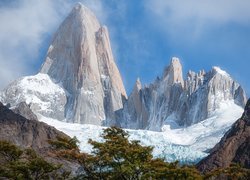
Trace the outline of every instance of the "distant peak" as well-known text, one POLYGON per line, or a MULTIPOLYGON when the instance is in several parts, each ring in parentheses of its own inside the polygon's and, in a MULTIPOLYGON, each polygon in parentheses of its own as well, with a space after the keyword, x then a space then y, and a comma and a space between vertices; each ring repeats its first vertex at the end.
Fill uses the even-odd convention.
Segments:
POLYGON ((177 64, 175 63, 181 64, 180 61, 181 60, 177 57, 172 57, 171 60, 171 64, 177 64))
POLYGON ((213 72, 216 73, 220 74, 224 76, 228 76, 229 77, 230 76, 227 72, 223 70, 219 67, 217 66, 213 66, 212 69, 213 72))
POLYGON ((138 91, 141 90, 142 86, 140 79, 141 78, 137 78, 134 88, 137 92, 138 91))
POLYGON ((138 83, 141 84, 139 76, 136 81, 137 85, 138 83))
POLYGON ((170 84, 175 83, 180 83, 183 87, 184 83, 182 73, 182 66, 180 61, 179 58, 175 57, 172 57, 171 60, 170 65, 165 69, 163 78, 166 80, 168 80, 170 84))

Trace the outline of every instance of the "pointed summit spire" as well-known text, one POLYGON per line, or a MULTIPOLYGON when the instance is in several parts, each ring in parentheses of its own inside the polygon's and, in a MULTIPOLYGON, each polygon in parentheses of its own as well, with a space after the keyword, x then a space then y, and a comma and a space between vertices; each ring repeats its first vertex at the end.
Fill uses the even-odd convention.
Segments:
POLYGON ((47 53, 47 57, 41 69, 41 73, 48 74, 56 83, 60 83, 67 92, 68 93, 67 102, 65 109, 65 115, 67 120, 71 122, 82 123, 87 123, 101 125, 103 120, 112 117, 114 112, 123 107, 122 98, 127 96, 120 74, 115 62, 112 52, 107 28, 101 25, 93 13, 86 7, 80 3, 77 3, 69 15, 60 26, 56 33, 47 53))
POLYGON ((135 86, 139 91, 142 87, 142 85, 139 77, 138 77, 135 84, 135 86))
POLYGON ((184 84, 184 83, 182 71, 182 66, 179 59, 180 58, 174 57, 171 60, 170 65, 165 69, 163 77, 164 81, 166 81, 171 85, 177 83, 181 84, 183 88, 184 84))

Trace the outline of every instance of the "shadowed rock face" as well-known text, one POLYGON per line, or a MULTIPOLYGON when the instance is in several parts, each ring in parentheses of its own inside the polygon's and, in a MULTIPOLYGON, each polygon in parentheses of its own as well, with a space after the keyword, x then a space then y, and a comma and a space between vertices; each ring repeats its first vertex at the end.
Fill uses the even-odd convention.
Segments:
POLYGON ((56 140, 58 136, 61 137, 70 138, 70 137, 54 128, 42 122, 37 121, 35 116, 27 104, 21 103, 16 107, 15 111, 16 113, 9 109, 0 102, 0 140, 4 140, 12 143, 20 147, 25 149, 30 148, 34 149, 39 155, 43 157, 50 162, 57 164, 63 164, 62 170, 63 169, 67 171, 71 171, 73 175, 77 173, 80 167, 77 162, 72 162, 59 158, 57 158, 53 151, 51 146, 48 142, 48 140, 56 140), (24 118, 26 117, 31 117, 31 120, 24 118), (21 116, 20 114, 24 115, 25 117, 21 116))
POLYGON ((246 168, 250 168, 250 99, 249 99, 245 108, 245 110, 241 118, 235 122, 235 123, 232 127, 225 135, 219 143, 211 150, 211 154, 203 160, 197 165, 198 169, 203 172, 207 172, 217 168, 220 167, 224 168, 229 167, 231 163, 236 163, 240 164, 244 167, 246 168))
MULTIPOLYGON (((29 147, 32 148, 38 152, 42 153, 46 151, 50 146, 48 142, 49 139, 56 139, 57 136, 65 137, 69 138, 68 136, 54 128, 42 122, 33 119, 29 120, 24 117, 20 115, 15 113, 11 110, 6 107, 1 103, 0 104, 0 138, 1 140, 5 140, 22 147, 27 148, 29 147)), ((28 105, 24 110, 19 108, 18 111, 16 110, 18 109, 14 110, 19 113, 22 114, 27 115, 27 111, 30 117, 30 110, 27 110, 28 105)), ((18 107, 26 106, 22 104, 18 107)), ((33 115, 31 117, 35 118, 33 116, 33 115)))
POLYGON ((37 116, 33 113, 29 106, 24 102, 22 102, 18 104, 15 108, 14 110, 13 108, 13 112, 15 112, 15 113, 20 115, 26 118, 27 119, 31 120, 35 120, 39 121, 38 120, 37 116))

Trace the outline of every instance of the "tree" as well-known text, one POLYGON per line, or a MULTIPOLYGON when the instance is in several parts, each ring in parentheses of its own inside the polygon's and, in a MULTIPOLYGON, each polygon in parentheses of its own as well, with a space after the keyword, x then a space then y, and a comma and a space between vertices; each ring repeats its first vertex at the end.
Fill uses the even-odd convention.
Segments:
POLYGON ((35 151, 31 149, 26 149, 22 150, 18 147, 6 141, 0 141, 0 164, 1 162, 0 171, 0 179, 2 178, 15 179, 48 179, 54 177, 56 177, 56 179, 64 179, 68 177, 70 173, 66 172, 58 172, 62 165, 57 165, 50 163, 43 158, 37 155, 35 151))
POLYGON ((104 140, 104 142, 98 142, 91 140, 88 141, 93 147, 92 155, 87 155, 83 156, 81 161, 85 172, 78 178, 105 179, 122 179, 126 180, 135 179, 185 179, 197 179, 201 178, 199 172, 193 167, 181 167, 176 163, 167 163, 162 160, 158 158, 154 159, 152 155, 153 147, 141 146, 139 141, 129 141, 128 138, 129 137, 128 133, 121 129, 115 127, 111 127, 104 130, 102 137, 104 140))
POLYGON ((239 180, 245 180, 249 179, 250 175, 250 170, 242 167, 238 164, 231 164, 230 167, 226 168, 218 168, 212 171, 207 173, 204 177, 206 179, 222 179, 239 180))

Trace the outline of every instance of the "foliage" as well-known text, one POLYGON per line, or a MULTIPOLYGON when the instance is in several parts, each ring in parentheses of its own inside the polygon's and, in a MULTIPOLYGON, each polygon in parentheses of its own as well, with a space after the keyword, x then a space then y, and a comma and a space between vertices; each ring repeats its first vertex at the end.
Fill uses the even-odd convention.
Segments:
POLYGON ((0 141, 0 157, 4 159, 1 159, 1 161, 14 161, 20 158, 20 157, 23 153, 23 151, 22 150, 18 148, 14 145, 6 141, 0 141))
POLYGON ((77 161, 79 158, 79 156, 82 156, 78 147, 79 142, 77 138, 76 137, 70 138, 64 137, 60 137, 58 136, 56 140, 49 140, 49 142, 54 150, 54 152, 57 156, 62 157, 68 160, 72 160, 77 161))
POLYGON ((249 179, 250 175, 250 170, 248 169, 243 168, 238 164, 231 164, 231 166, 227 168, 218 168, 208 173, 204 176, 204 179, 224 179, 241 180, 245 180, 249 179))
POLYGON ((0 141, 0 164, 1 162, 0 171, 0 179, 2 178, 15 179, 48 179, 54 177, 58 179, 64 179, 70 175, 65 172, 61 173, 59 173, 59 169, 61 168, 61 165, 55 165, 46 161, 46 160, 41 157, 37 155, 35 151, 31 149, 26 149, 22 150, 18 147, 6 141, 0 141))
POLYGON ((65 150, 78 149, 78 145, 76 145, 80 143, 79 142, 77 138, 75 137, 71 138, 63 137, 58 136, 56 140, 51 140, 47 141, 55 148, 53 149, 61 150, 65 150))

